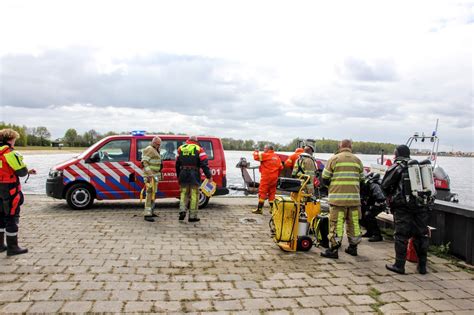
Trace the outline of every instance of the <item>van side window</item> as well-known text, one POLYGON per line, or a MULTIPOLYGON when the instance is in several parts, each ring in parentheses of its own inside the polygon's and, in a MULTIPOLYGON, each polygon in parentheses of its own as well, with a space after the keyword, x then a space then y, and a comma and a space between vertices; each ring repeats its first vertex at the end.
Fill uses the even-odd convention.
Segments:
POLYGON ((137 161, 141 161, 142 155, 142 153, 143 149, 144 149, 151 144, 151 139, 147 140, 148 139, 145 139, 141 140, 137 140, 137 148, 136 157, 137 161))
POLYGON ((163 161, 164 160, 176 160, 177 154, 177 149, 185 142, 181 140, 177 141, 178 140, 164 140, 166 141, 162 141, 162 144, 160 148, 160 153, 163 161))
POLYGON ((130 140, 114 140, 107 143, 98 150, 101 162, 112 162, 125 161, 129 161, 130 155, 130 140))
POLYGON ((212 143, 211 141, 204 141, 200 140, 199 143, 202 146, 206 153, 209 161, 214 159, 214 155, 212 143))

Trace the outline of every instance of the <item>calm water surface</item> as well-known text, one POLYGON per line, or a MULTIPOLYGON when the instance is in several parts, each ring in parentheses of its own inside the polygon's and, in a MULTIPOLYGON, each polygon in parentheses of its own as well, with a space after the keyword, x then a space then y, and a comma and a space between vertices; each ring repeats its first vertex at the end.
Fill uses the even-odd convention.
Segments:
MULTIPOLYGON (((449 175, 451 180, 451 191, 458 194, 460 203, 474 206, 474 158, 442 157, 438 157, 438 165, 444 168, 449 175)), ((50 168, 59 163, 78 155, 77 153, 58 153, 56 154, 29 154, 24 156, 25 161, 29 168, 35 168, 39 173, 35 176, 31 176, 27 183, 22 185, 24 193, 45 194, 45 183, 50 168)), ((252 159, 252 152, 248 151, 226 151, 227 177, 228 186, 238 186, 242 187, 243 183, 240 171, 235 166, 241 157, 245 157, 254 166, 260 164, 252 159)), ((376 162, 378 155, 358 155, 365 165, 369 165, 376 162)), ((316 154, 315 157, 323 159, 327 159, 333 154, 316 154)), ((232 195, 244 195, 241 191, 230 190, 232 195)), ((256 171, 257 180, 259 178, 258 170, 256 171)))

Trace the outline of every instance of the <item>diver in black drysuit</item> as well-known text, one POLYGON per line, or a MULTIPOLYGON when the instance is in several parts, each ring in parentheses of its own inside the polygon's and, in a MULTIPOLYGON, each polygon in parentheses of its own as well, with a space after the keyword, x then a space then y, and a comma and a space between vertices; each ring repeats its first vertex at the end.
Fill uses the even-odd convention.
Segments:
POLYGON ((367 232, 361 236, 368 237, 368 242, 378 242, 383 240, 376 218, 378 214, 386 209, 385 199, 386 199, 381 187, 381 181, 380 174, 370 173, 366 177, 364 181, 361 185, 361 202, 362 218, 359 223, 366 228, 367 232))
POLYGON ((385 265, 388 270, 401 274, 405 274, 405 265, 407 249, 407 245, 410 237, 414 237, 414 247, 419 260, 417 269, 420 274, 426 274, 427 254, 429 243, 428 234, 429 206, 421 204, 410 193, 404 183, 409 182, 408 169, 407 163, 410 159, 410 149, 405 145, 399 145, 395 151, 395 162, 387 171, 382 181, 382 189, 388 198, 389 206, 393 214, 395 227, 395 234, 394 232, 396 260, 393 265, 385 265))

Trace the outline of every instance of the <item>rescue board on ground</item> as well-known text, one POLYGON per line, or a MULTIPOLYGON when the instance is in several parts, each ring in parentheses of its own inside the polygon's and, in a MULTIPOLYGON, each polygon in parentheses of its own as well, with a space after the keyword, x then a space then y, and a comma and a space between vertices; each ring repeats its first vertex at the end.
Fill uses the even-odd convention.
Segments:
POLYGON ((216 184, 214 181, 210 181, 207 179, 205 179, 202 183, 200 187, 201 191, 208 197, 210 197, 215 194, 216 188, 216 184))

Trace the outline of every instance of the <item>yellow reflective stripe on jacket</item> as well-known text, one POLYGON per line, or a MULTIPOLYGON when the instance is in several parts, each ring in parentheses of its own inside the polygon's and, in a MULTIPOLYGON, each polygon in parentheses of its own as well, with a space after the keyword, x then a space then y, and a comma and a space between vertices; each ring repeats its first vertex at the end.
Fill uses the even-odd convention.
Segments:
POLYGON ((5 154, 4 155, 5 158, 10 167, 15 171, 17 171, 21 169, 26 167, 26 166, 23 162, 23 156, 19 153, 15 151, 12 151, 5 154))
POLYGON ((360 200, 360 197, 358 193, 331 193, 327 195, 329 196, 330 201, 335 200, 360 200))
POLYGON ((356 185, 360 182, 357 180, 347 181, 337 180, 333 180, 331 183, 331 185, 336 185, 334 186, 341 185, 356 185))
POLYGON ((340 171, 336 172, 334 172, 333 176, 334 180, 336 178, 355 178, 359 179, 360 177, 360 173, 358 172, 340 171))
POLYGON ((361 167, 359 163, 351 162, 336 162, 335 167, 335 168, 340 167, 357 167, 359 170, 360 168, 361 167))

